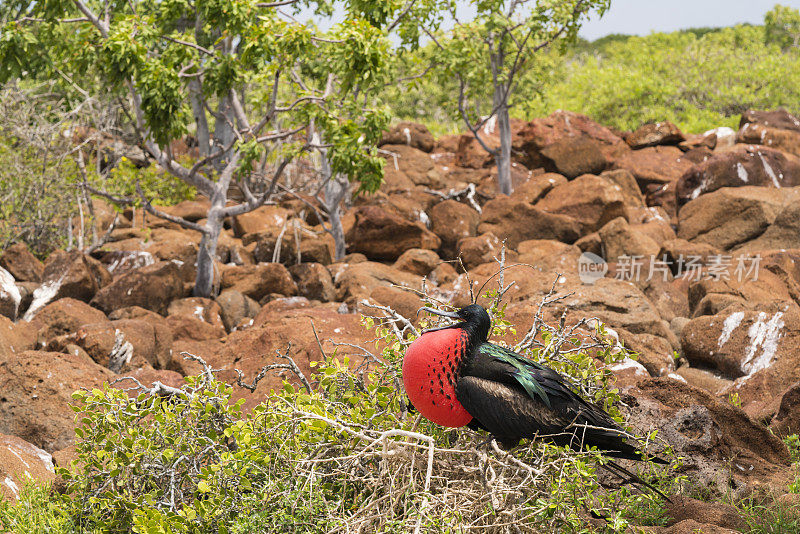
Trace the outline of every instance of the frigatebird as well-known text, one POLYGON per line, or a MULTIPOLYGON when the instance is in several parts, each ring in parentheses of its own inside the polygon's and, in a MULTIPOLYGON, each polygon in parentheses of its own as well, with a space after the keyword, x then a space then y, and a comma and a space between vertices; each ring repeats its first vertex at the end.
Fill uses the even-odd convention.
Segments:
MULTIPOLYGON (((407 348, 403 363, 403 383, 412 405, 425 417, 433 422, 446 427, 468 427, 486 430, 506 449, 514 448, 522 438, 543 439, 578 450, 594 446, 610 457, 635 460, 645 460, 642 451, 626 441, 627 434, 609 414, 573 391, 567 378, 550 368, 522 356, 507 348, 488 342, 491 323, 489 314, 479 305, 473 304, 451 312, 426 307, 419 310, 458 320, 451 325, 426 331, 407 348)), ((647 484, 624 468, 614 464, 637 483, 647 484)), ((659 458, 649 457, 657 463, 668 463, 659 458)))

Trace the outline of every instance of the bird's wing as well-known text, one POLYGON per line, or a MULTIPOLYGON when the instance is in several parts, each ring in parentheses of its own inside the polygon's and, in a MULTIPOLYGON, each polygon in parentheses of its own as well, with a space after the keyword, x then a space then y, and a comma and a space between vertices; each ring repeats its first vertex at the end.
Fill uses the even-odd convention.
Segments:
POLYGON ((643 457, 636 447, 626 442, 624 430, 602 408, 585 400, 570 388, 567 379, 554 370, 525 358, 506 348, 484 342, 477 350, 472 362, 459 379, 456 389, 457 399, 478 422, 502 442, 514 445, 520 438, 547 437, 558 444, 578 448, 587 445, 603 449, 611 456, 639 460, 643 457))
POLYGON ((547 436, 561 435, 563 441, 569 441, 570 435, 564 431, 566 421, 539 401, 532 400, 523 389, 509 386, 494 380, 471 376, 461 376, 456 387, 456 393, 459 401, 478 423, 477 427, 484 428, 507 447, 514 446, 522 437, 547 436))
POLYGON ((478 349, 474 364, 470 366, 469 374, 478 377, 497 381, 512 387, 522 388, 530 398, 541 402, 564 419, 574 424, 594 426, 616 431, 622 430, 617 423, 600 407, 588 402, 570 388, 567 379, 552 369, 521 356, 507 348, 485 342, 478 349))

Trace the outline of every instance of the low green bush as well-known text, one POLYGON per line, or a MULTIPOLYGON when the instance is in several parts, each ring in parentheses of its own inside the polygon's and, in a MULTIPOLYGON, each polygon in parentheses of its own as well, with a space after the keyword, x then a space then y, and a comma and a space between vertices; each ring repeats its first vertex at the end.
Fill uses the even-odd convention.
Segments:
MULTIPOLYGON (((365 348, 363 360, 356 361, 333 354, 313 364, 314 374, 300 386, 286 382, 243 418, 240 400, 233 402, 233 387, 218 380, 210 370, 188 380, 181 389, 135 385, 137 394, 110 387, 74 393, 78 425, 77 464, 60 472, 67 482, 61 502, 79 532, 196 533, 369 531, 374 532, 460 532, 468 528, 498 528, 511 522, 523 531, 595 532, 591 516, 608 518, 601 528, 608 532, 626 532, 631 524, 659 524, 662 506, 654 493, 609 484, 601 466, 607 461, 598 451, 576 452, 538 441, 505 453, 478 432, 442 428, 409 411, 399 372, 405 346, 418 335, 410 323, 384 318, 364 318, 365 327, 375 329, 381 351, 365 348)), ((560 349, 578 343, 564 325, 544 331, 545 348, 526 348, 528 356, 547 363, 569 375, 585 393, 601 403, 620 420, 619 397, 608 370, 597 361, 614 362, 629 354, 606 344, 592 357, 586 352, 560 349)), ((660 483, 664 470, 652 464, 642 464, 642 477, 668 492, 683 481, 669 477, 660 483)), ((493 308, 495 335, 516 334, 496 303, 493 308)))

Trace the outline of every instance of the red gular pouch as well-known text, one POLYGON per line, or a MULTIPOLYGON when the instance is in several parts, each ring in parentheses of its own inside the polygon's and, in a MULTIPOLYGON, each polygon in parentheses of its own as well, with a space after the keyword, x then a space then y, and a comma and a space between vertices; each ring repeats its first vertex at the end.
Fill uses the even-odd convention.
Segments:
POLYGON ((455 389, 460 365, 466 354, 467 346, 467 333, 459 327, 425 333, 411 344, 406 351, 403 363, 403 380, 407 395, 414 406, 423 416, 433 422, 442 426, 455 428, 467 425, 473 418, 456 398, 455 389))

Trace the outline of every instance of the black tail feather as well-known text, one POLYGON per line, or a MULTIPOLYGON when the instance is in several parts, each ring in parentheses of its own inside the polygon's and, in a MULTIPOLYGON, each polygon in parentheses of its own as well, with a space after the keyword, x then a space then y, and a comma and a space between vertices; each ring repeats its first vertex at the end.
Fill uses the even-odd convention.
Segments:
POLYGON ((671 503, 671 499, 659 490, 634 473, 612 461, 607 462, 609 463, 601 465, 613 474, 628 479, 624 483, 633 483, 645 487, 661 496, 667 501, 671 503))

